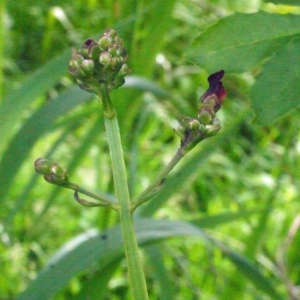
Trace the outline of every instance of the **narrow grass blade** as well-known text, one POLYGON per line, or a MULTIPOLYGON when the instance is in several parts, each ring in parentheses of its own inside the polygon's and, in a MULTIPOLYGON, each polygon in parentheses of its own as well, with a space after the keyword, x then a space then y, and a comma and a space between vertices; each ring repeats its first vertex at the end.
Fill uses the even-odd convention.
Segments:
POLYGON ((1 131, 0 148, 0 152, 7 141, 15 131, 16 127, 33 101, 50 89, 61 79, 61 77, 67 73, 68 59, 70 56, 70 49, 61 55, 53 59, 26 79, 19 88, 14 91, 11 91, 0 107, 0 127, 1 131))

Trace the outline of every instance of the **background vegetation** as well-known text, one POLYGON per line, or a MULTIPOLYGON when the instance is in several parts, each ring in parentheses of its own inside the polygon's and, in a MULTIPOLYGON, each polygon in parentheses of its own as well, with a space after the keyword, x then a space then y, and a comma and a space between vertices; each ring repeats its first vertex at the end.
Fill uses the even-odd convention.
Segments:
POLYGON ((175 153, 180 140, 173 132, 182 116, 196 116, 199 96, 207 89, 207 75, 225 68, 224 85, 229 93, 219 114, 223 127, 217 136, 205 141, 192 150, 170 175, 161 194, 137 212, 136 219, 138 240, 141 246, 150 299, 299 299, 300 264, 299 253, 300 240, 299 167, 299 67, 300 8, 292 1, 239 1, 231 0, 97 1, 93 0, 57 1, 1 1, 0 64, 3 71, 1 76, 0 137, 0 238, 0 299, 130 299, 121 247, 120 230, 116 214, 101 208, 84 208, 75 202, 71 192, 48 184, 34 173, 33 160, 42 156, 58 162, 67 169, 72 180, 92 189, 113 195, 113 183, 101 109, 91 94, 82 91, 74 85, 67 73, 72 46, 77 46, 89 37, 98 38, 107 27, 117 29, 128 50, 132 76, 127 79, 126 85, 112 94, 118 114, 121 127, 131 195, 136 195, 143 190, 175 153))

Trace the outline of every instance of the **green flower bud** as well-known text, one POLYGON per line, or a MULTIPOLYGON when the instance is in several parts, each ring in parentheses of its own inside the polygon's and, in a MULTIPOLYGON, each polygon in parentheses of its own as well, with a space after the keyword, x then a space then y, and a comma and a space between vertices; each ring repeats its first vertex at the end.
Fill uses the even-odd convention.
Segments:
POLYGON ((207 137, 213 136, 221 129, 221 125, 219 120, 216 118, 214 118, 213 123, 212 125, 208 125, 207 128, 207 137))
POLYGON ((122 60, 121 62, 120 58, 116 57, 114 57, 110 59, 110 61, 109 66, 110 66, 112 70, 118 69, 122 64, 122 60))
POLYGON ((99 48, 104 51, 107 51, 111 44, 111 38, 109 38, 105 36, 104 36, 102 37, 101 37, 98 43, 99 44, 99 48))
POLYGON ((118 73, 118 76, 124 77, 129 74, 130 74, 131 70, 130 69, 127 65, 128 64, 123 64, 121 68, 118 73))
POLYGON ((110 37, 113 41, 117 36, 117 32, 115 30, 111 29, 106 29, 104 33, 104 35, 110 37))
MULTIPOLYGON (((51 178, 55 181, 53 182, 55 182, 57 178, 59 181, 63 181, 68 182, 68 175, 66 171, 62 167, 57 164, 53 164, 51 168, 51 175, 53 175, 55 176, 51 178)), ((58 181, 57 183, 59 183, 58 181)))
POLYGON ((108 52, 103 52, 100 54, 99 61, 103 66, 107 66, 111 63, 112 55, 108 52))
POLYGON ((90 59, 86 59, 82 61, 81 67, 82 69, 86 75, 93 74, 94 69, 94 65, 95 65, 94 61, 90 59))
POLYGON ((97 46, 91 48, 89 56, 90 56, 90 57, 94 62, 98 61, 99 57, 101 53, 101 49, 97 46))
POLYGON ((121 46, 119 47, 123 47, 123 43, 122 39, 118 36, 117 35, 114 39, 114 42, 119 45, 121 46))
POLYGON ((212 119, 212 118, 211 114, 207 111, 205 110, 203 110, 199 112, 198 118, 199 122, 205 125, 207 125, 211 123, 212 119))
POLYGON ((79 50, 80 55, 83 56, 84 60, 85 59, 89 58, 89 50, 87 48, 83 48, 79 50))
POLYGON ((34 166, 37 173, 43 175, 47 175, 51 173, 51 169, 52 163, 48 160, 44 158, 39 158, 34 162, 34 166))
POLYGON ((121 57, 122 53, 122 47, 116 44, 113 44, 112 46, 108 48, 108 52, 113 56, 117 56, 121 57))

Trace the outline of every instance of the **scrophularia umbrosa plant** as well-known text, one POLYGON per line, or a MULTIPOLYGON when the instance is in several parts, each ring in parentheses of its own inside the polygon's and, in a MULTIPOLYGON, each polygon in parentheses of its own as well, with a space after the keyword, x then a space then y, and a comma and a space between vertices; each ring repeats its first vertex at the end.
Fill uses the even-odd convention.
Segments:
POLYGON ((134 229, 132 216, 135 209, 142 204, 150 200, 159 193, 168 174, 183 156, 200 142, 205 139, 216 134, 220 130, 221 126, 216 114, 224 100, 226 93, 221 81, 225 72, 221 70, 208 77, 209 89, 200 97, 199 109, 196 118, 185 117, 181 120, 180 125, 176 132, 180 138, 179 148, 172 159, 141 194, 132 200, 129 194, 126 176, 126 172, 117 117, 113 104, 109 95, 113 90, 118 88, 125 83, 125 76, 131 72, 126 63, 128 57, 122 41, 115 30, 107 29, 99 40, 89 39, 85 41, 82 47, 78 50, 73 49, 69 68, 69 72, 75 79, 81 89, 96 94, 102 103, 105 124, 110 152, 116 197, 117 201, 90 191, 83 188, 79 185, 70 181, 67 172, 58 164, 41 157, 35 161, 35 168, 38 173, 43 175, 46 182, 74 190, 74 199, 81 204, 88 207, 101 206, 113 209, 119 213, 124 243, 124 247, 133 299, 137 300, 148 299, 147 287, 138 251, 138 247, 134 229), (81 199, 80 194, 87 196, 93 200, 81 199))

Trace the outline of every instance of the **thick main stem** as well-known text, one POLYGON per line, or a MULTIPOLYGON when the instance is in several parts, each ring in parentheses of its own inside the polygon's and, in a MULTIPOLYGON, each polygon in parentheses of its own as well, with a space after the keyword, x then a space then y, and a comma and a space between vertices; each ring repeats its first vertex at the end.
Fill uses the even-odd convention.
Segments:
POLYGON ((120 135, 117 117, 113 110, 113 108, 106 90, 104 89, 102 96, 102 102, 107 101, 109 102, 110 110, 107 114, 104 112, 105 120, 105 124, 107 133, 113 172, 116 195, 120 206, 119 210, 126 258, 128 267, 129 277, 129 281, 132 289, 133 299, 138 300, 147 300, 148 298, 147 288, 139 254, 137 242, 133 224, 132 214, 130 208, 130 199, 126 175, 126 172, 120 135))

